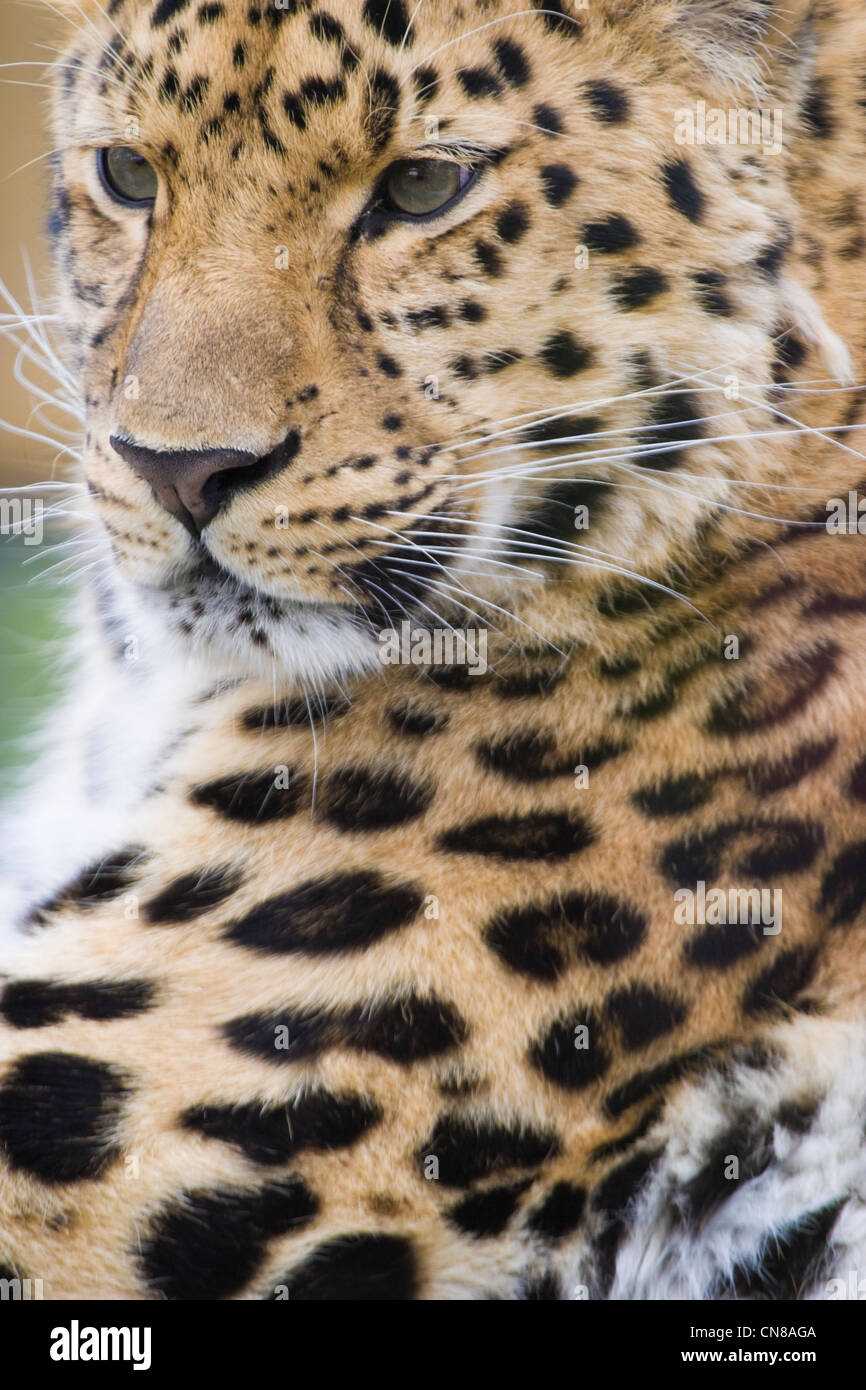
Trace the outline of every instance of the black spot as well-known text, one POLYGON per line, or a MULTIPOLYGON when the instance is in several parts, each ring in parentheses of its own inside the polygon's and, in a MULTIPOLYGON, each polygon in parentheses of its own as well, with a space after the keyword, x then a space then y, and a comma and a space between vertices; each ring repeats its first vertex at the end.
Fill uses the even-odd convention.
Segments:
POLYGON ((618 303, 628 310, 644 307, 651 302, 660 294, 668 289, 668 282, 666 276, 656 268, 647 266, 636 266, 615 276, 611 282, 611 292, 618 303))
POLYGON ((225 14, 224 7, 221 3, 206 3, 201 6, 197 13, 197 19, 199 24, 204 25, 216 22, 216 21, 225 14))
POLYGON ((418 1151, 417 1162, 423 1173, 427 1158, 436 1157, 439 1161, 438 1181, 445 1187, 465 1188, 484 1178, 513 1169, 534 1169, 560 1154, 560 1144, 554 1132, 518 1125, 506 1126, 492 1120, 488 1122, 454 1112, 439 1116, 431 1135, 418 1151))
POLYGON ((491 816, 457 826, 443 832, 437 837, 436 848, 443 852, 484 855, 502 859, 552 860, 565 858, 577 853, 591 844, 595 836, 587 823, 578 815, 559 812, 536 812, 521 816, 505 817, 491 816))
POLYGON ((652 1149, 643 1151, 624 1163, 611 1170, 597 1187, 593 1190, 592 1201, 595 1208, 611 1215, 621 1214, 629 1208, 639 1195, 647 1177, 659 1155, 657 1150, 652 1149))
POLYGON ((486 311, 484 307, 476 301, 471 299, 467 299, 460 304, 458 308, 458 315, 463 321, 477 323, 483 321, 486 317, 486 311))
POLYGON ((527 1215, 526 1228, 549 1243, 556 1243, 574 1231, 579 1225, 583 1216, 586 1202, 586 1190, 565 1181, 560 1181, 551 1188, 543 1202, 527 1215))
POLYGON ((342 830, 371 832, 389 828, 417 818, 427 809, 433 799, 434 789, 430 780, 416 781, 398 770, 389 771, 383 768, 344 767, 333 770, 323 781, 316 813, 323 819, 342 830))
POLYGON ((745 880, 756 879, 766 882, 786 874, 800 872, 811 865, 824 843, 824 831, 818 824, 792 818, 775 820, 756 818, 745 818, 739 821, 725 822, 669 845, 662 854, 662 868, 671 883, 678 885, 702 880, 710 882, 718 879, 728 856, 732 859, 736 874, 745 880))
POLYGON ((422 330, 432 327, 447 327, 450 318, 448 309, 443 305, 434 305, 421 309, 409 311, 406 315, 407 322, 414 328, 422 330))
POLYGON ((69 1015, 100 1021, 106 1021, 129 1017, 151 1008, 155 991, 151 983, 141 980, 109 981, 94 981, 65 984, 50 980, 34 979, 19 980, 13 979, 7 985, 0 1002, 0 1014, 14 1027, 22 1029, 48 1026, 60 1022, 69 1015))
POLYGON ((310 32, 321 41, 341 45, 345 39, 345 32, 341 23, 330 14, 323 12, 316 12, 310 15, 308 22, 310 32))
POLYGON ((816 78, 811 85, 801 108, 802 119, 807 130, 811 135, 823 140, 831 138, 835 131, 835 121, 830 103, 828 85, 824 78, 816 78))
POLYGON ((500 1235, 518 1208, 520 1198, 530 1184, 530 1179, 511 1184, 499 1186, 469 1195, 447 1212, 448 1220, 460 1230, 476 1238, 488 1238, 500 1235))
POLYGON ((202 1105, 188 1108, 179 1119, 183 1128, 238 1147, 252 1162, 264 1165, 281 1165, 303 1151, 321 1152, 349 1148, 382 1120, 382 1110, 373 1100, 351 1093, 336 1094, 325 1091, 312 1091, 292 1105, 266 1105, 259 1101, 232 1105, 202 1105))
POLYGON ((181 98, 181 108, 187 112, 193 112, 200 107, 210 86, 210 80, 206 75, 198 74, 192 78, 181 98))
POLYGON ((608 254, 630 249, 640 243, 640 236, 627 218, 619 214, 612 214, 602 221, 586 223, 583 227, 581 233, 582 241, 590 250, 608 254))
POLYGON ((159 0, 151 19, 151 26, 157 27, 167 24, 174 16, 187 7, 189 0, 159 0))
POLYGON ((595 116, 601 121, 607 124, 617 124, 626 120, 630 113, 630 103, 626 92, 619 86, 604 80, 584 83, 583 90, 591 105, 595 116))
POLYGON ((142 847, 128 846, 89 865, 48 900, 42 902, 32 909, 27 919, 28 924, 44 924, 51 914, 69 906, 90 908, 118 897, 136 882, 137 871, 146 853, 142 847))
POLYGON ((741 1263, 735 1270, 732 1283, 738 1299, 784 1301, 800 1300, 822 1283, 831 1267, 832 1255, 832 1231, 843 1202, 839 1201, 803 1217, 774 1233, 772 1242, 754 1264, 741 1263))
POLYGON ((828 915, 832 926, 846 925, 856 918, 866 903, 866 840, 847 846, 835 859, 822 880, 818 909, 828 915))
POLYGON ((401 366, 389 355, 380 352, 377 357, 377 365, 384 375, 392 379, 398 378, 403 375, 401 366))
POLYGON ((700 307, 709 313, 724 317, 730 317, 734 311, 730 300, 724 289, 728 279, 722 272, 711 270, 694 272, 690 277, 696 286, 696 297, 700 307))
POLYGON ((356 1050, 373 1052, 397 1063, 406 1065, 443 1054, 462 1044, 468 1036, 468 1026, 453 1006, 445 1001, 412 995, 389 1004, 372 1008, 368 1005, 348 1012, 346 1016, 347 1043, 356 1050))
POLYGON ((694 1228, 700 1230, 714 1213, 745 1183, 758 1177, 765 1171, 774 1158, 772 1127, 759 1127, 745 1119, 733 1125, 714 1140, 711 1149, 698 1173, 681 1187, 679 1197, 683 1216, 694 1228), (729 1162, 732 1157, 737 1160, 736 1175, 731 1177, 729 1162))
POLYGON ((689 963, 702 969, 719 970, 728 968, 756 952, 766 942, 759 923, 729 922, 722 925, 709 926, 698 932, 686 946, 684 954, 689 963))
POLYGON ((413 75, 417 99, 422 105, 426 105, 438 95, 439 85, 439 77, 434 67, 424 66, 415 71, 413 75))
POLYGON ((328 80, 317 76, 305 79, 301 84, 300 91, 301 100, 308 105, 316 107, 343 100, 345 96, 345 84, 341 77, 328 80))
POLYGON ((301 1263, 276 1282, 274 1297, 282 1297, 281 1288, 287 1289, 289 1301, 406 1301, 418 1297, 420 1278, 416 1253, 409 1239, 400 1235, 381 1233, 357 1233, 337 1237, 319 1246, 301 1263))
POLYGON ((626 1111, 660 1090, 667 1088, 691 1072, 703 1068, 713 1059, 714 1051, 712 1047, 694 1049, 671 1058, 655 1067, 635 1074, 605 1097, 604 1106, 605 1112, 612 1118, 616 1119, 626 1111))
POLYGON ((761 683, 750 682, 711 705, 705 728, 711 735, 734 737, 755 733, 785 722, 802 712, 835 673, 838 664, 839 648, 833 641, 821 640, 810 651, 796 650, 778 661, 761 683))
POLYGON ((755 266, 762 275, 769 279, 774 279, 778 275, 790 244, 789 238, 785 236, 767 246, 755 259, 755 266))
POLYGON ((375 30, 390 44, 397 47, 403 46, 410 47, 413 41, 413 33, 409 26, 409 16, 402 0, 365 0, 363 11, 364 21, 375 30))
POLYGON ((555 981, 573 964, 588 961, 600 965, 609 965, 626 958, 637 950, 647 934, 647 923, 643 915, 623 901, 598 893, 572 893, 537 904, 503 910, 496 914, 485 929, 484 938, 488 946, 514 971, 542 981, 555 981))
POLYGON ((804 777, 824 764, 834 751, 837 743, 836 737, 821 742, 807 743, 802 745, 792 753, 775 762, 767 764, 756 763, 746 770, 746 782, 750 791, 759 796, 765 796, 798 784, 804 777))
POLYGON ((531 1063, 555 1084, 569 1091, 580 1091, 599 1079, 609 1068, 610 1056, 602 1041, 601 1021, 591 1008, 583 1008, 566 1017, 560 1017, 531 1045, 528 1056, 531 1063), (576 1029, 586 1026, 588 1046, 576 1046, 577 1041, 583 1041, 583 1035, 578 1036, 576 1029))
POLYGON ((527 730, 494 742, 484 742, 477 747, 476 756, 482 765, 499 774, 521 782, 535 782, 562 776, 573 776, 576 767, 581 766, 592 769, 627 751, 624 745, 604 740, 594 745, 586 745, 581 748, 558 751, 555 733, 542 730, 527 730))
POLYGON ((285 113, 293 125, 301 131, 306 130, 307 124, 306 116, 299 96, 295 93, 285 92, 281 103, 285 113))
POLYGON ((775 1121, 795 1134, 804 1134, 808 1132, 816 1115, 821 1107, 823 1097, 819 1095, 814 1095, 805 1100, 787 1101, 780 1105, 775 1114, 775 1121))
POLYGON ((803 947, 795 947, 779 954, 775 960, 748 986, 743 999, 743 1008, 749 1015, 770 1014, 784 1009, 786 1005, 794 1005, 797 998, 810 984, 814 976, 817 962, 817 952, 803 947))
POLYGON ((456 76, 468 97, 475 99, 499 95, 502 90, 501 82, 495 73, 491 69, 482 67, 458 69, 456 76))
POLYGON ((501 276, 503 269, 503 264, 500 251, 490 243, 480 240, 475 243, 474 253, 482 272, 494 278, 501 276))
POLYGON ((221 904, 241 886, 244 876, 239 870, 226 867, 204 868, 190 872, 171 882, 144 907, 144 918, 154 924, 177 923, 189 921, 221 904))
POLYGON ((600 660, 598 667, 598 674, 604 678, 618 681, 635 673, 641 669, 641 663, 638 657, 626 653, 621 656, 600 660))
POLYGON ((65 1183, 97 1178, 121 1155, 116 1130, 129 1089, 126 1075, 108 1064, 70 1053, 45 1052, 28 1055, 14 1062, 0 1086, 0 1150, 12 1169, 25 1172, 43 1183, 65 1183))
POLYGON ((543 134, 558 135, 562 133, 564 128, 560 114, 556 109, 547 104, 540 104, 533 107, 532 115, 533 121, 543 134))
POLYGON ((626 1132, 614 1139, 596 1146, 590 1151, 589 1160, 593 1164, 605 1161, 610 1158, 617 1157, 626 1152, 649 1133, 658 1120, 664 1109, 664 1101, 658 1101, 647 1110, 638 1123, 626 1132))
POLYGON ((401 95, 399 83, 393 75, 377 68, 370 80, 370 110, 367 123, 374 151, 381 151, 390 139, 396 127, 401 95))
POLYGON ((775 358, 773 372, 773 380, 778 383, 789 380, 798 367, 801 366, 807 355, 807 348, 803 341, 789 329, 778 337, 775 346, 775 358))
POLYGON ((583 32, 583 21, 568 14, 561 0, 533 0, 534 7, 540 11, 545 27, 555 35, 579 40, 583 32))
POLYGON ((592 1193, 594 1207, 607 1218, 606 1228, 597 1242, 597 1249, 600 1283, 606 1292, 614 1279, 616 1255, 621 1240, 626 1231, 630 1209, 636 1204, 659 1154, 658 1149, 641 1152, 612 1170, 592 1193))
POLYGON ((551 206, 559 207, 569 198, 577 185, 578 180, 572 169, 566 164, 559 163, 542 166, 540 172, 544 197, 551 206))
POLYGON ((643 1047, 680 1026, 686 1017, 687 1010, 682 1002, 670 995, 642 984, 633 984, 611 994, 605 1002, 605 1010, 621 1029, 623 1044, 627 1050, 634 1051, 643 1047))
POLYGON ((510 244, 514 244, 521 240, 529 228, 530 222, 528 211, 524 203, 514 201, 500 212, 496 220, 497 233, 501 239, 510 244))
POLYGON ((683 444, 700 439, 703 433, 702 418, 695 398, 690 393, 670 397, 664 396, 654 402, 651 408, 648 427, 642 427, 640 431, 641 446, 645 446, 651 451, 639 454, 637 461, 651 469, 665 470, 674 467, 681 459, 683 444))
POLYGON ((866 614, 866 593, 845 593, 830 589, 817 593, 804 609, 805 615, 809 617, 821 617, 846 616, 852 614, 866 614))
POLYGON ((240 69, 244 67, 245 63, 245 52, 244 45, 240 42, 235 44, 233 52, 233 66, 240 69))
POLYGON ((267 770, 262 772, 236 774, 193 787, 190 792, 190 798, 195 805, 205 807, 232 821, 262 823, 289 817, 309 799, 310 788, 306 775, 291 770, 287 779, 278 771, 267 770), (276 786, 278 781, 288 780, 288 786, 276 786))
POLYGON ((690 166, 686 160, 680 159, 666 164, 662 169, 662 177, 669 200, 679 213, 692 222, 697 223, 701 221, 705 204, 704 196, 695 181, 690 166))
POLYGON ((849 792, 857 800, 866 802, 866 758, 863 758, 855 767, 852 772, 849 783, 849 792))
POLYGON ((275 729, 300 727, 309 728, 312 722, 324 722, 329 718, 345 713, 350 707, 343 695, 317 695, 310 700, 302 699, 289 700, 248 710, 242 716, 243 728, 254 733, 275 729))
POLYGON ((388 710, 388 719, 394 729, 399 733, 411 736, 421 736, 439 732, 446 727, 450 721, 450 715, 445 711, 430 710, 412 706, 399 706, 388 710))
POLYGON ((244 917, 231 923, 224 932, 227 940, 265 954, 301 953, 315 956, 361 950, 408 924, 419 912, 423 899, 418 890, 410 884, 390 884, 371 869, 306 880, 289 892, 256 904, 244 917))
POLYGON ((548 371, 555 377, 561 379, 570 378, 588 366, 592 359, 592 351, 582 344, 567 330, 561 330, 547 338, 538 355, 548 371))
POLYGON ((498 67, 502 76, 511 86, 519 88, 526 84, 530 76, 530 68, 525 51, 520 45, 506 38, 499 38, 493 45, 493 50, 498 67))
POLYGON ((288 1178, 251 1190, 225 1188, 191 1191, 161 1208, 142 1239, 138 1257, 142 1275, 150 1287, 167 1300, 213 1300, 229 1298, 241 1291, 254 1275, 262 1262, 268 1240, 304 1228, 320 1208, 317 1199, 300 1178, 288 1178))
POLYGON ((400 1065, 407 1065, 441 1055, 462 1044, 468 1036, 468 1026, 452 1005, 435 997, 410 994, 381 1005, 354 1006, 346 1009, 293 1011, 270 1015, 254 1014, 234 1019, 224 1025, 223 1032, 231 1045, 242 1051, 280 1065, 318 1056, 329 1049, 344 1047, 361 1053, 372 1052, 400 1065))
POLYGON ((712 775, 687 774, 680 777, 672 777, 639 789, 632 794, 632 802, 645 814, 652 817, 664 817, 683 814, 706 804, 712 795, 716 777, 712 775))

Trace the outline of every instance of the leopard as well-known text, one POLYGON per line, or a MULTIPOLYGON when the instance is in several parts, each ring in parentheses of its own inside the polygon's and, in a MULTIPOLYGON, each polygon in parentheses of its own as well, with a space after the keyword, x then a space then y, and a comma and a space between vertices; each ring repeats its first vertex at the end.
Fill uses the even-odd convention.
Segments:
POLYGON ((0 1271, 58 1300, 813 1301, 843 1297, 866 1260, 866 584, 864 463, 866 14, 855 0, 114 0, 58 0, 59 57, 51 62, 53 315, 23 324, 82 421, 69 472, 71 526, 83 551, 70 690, 5 822, 0 1060, 0 1271))

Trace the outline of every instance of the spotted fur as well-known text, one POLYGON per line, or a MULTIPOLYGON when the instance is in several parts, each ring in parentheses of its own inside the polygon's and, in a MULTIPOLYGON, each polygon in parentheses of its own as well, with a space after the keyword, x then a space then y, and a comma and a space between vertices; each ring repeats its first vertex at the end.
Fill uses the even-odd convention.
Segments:
POLYGON ((866 488, 861 454, 866 20, 855 3, 554 3, 259 0, 83 0, 55 75, 58 144, 52 217, 67 361, 87 408, 81 475, 103 558, 86 593, 87 690, 68 722, 62 793, 53 761, 35 796, 45 833, 9 826, 10 884, 24 905, 0 1007, 0 1263, 64 1299, 818 1298, 866 1258, 864 935, 866 900, 866 558, 861 535, 828 532, 826 500, 866 488), (475 180, 441 215, 412 222, 385 213, 377 189, 391 164, 431 152, 473 165, 475 180), (402 620, 487 627, 489 668, 378 664, 376 632, 402 620), (697 102, 782 110, 783 149, 677 144, 674 113, 697 102), (783 894, 782 928, 676 920, 675 893, 698 883, 783 894), (135 143, 161 176, 151 214, 112 205, 94 170, 93 145, 135 143), (198 527, 171 505, 170 480, 206 455, 208 518, 198 527))

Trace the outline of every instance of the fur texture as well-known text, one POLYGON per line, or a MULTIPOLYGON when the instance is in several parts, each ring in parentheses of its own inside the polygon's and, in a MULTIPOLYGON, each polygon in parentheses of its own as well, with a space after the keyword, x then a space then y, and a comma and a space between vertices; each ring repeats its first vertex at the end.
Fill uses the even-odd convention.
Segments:
POLYGON ((80 802, 43 789, 62 817, 43 850, 0 1010, 0 1262, 60 1298, 821 1298, 864 1257, 865 567, 862 535, 827 530, 828 502, 864 488, 858 429, 863 405, 863 17, 860 5, 668 3, 527 6, 515 0, 270 6, 239 0, 88 0, 68 7, 71 43, 57 71, 55 233, 68 361, 86 402, 85 503, 108 546, 90 595, 91 686, 69 754, 87 771, 80 802), (168 507, 112 440, 167 461, 217 449, 241 458, 204 526, 168 507), (380 630, 401 623, 486 629, 488 670, 379 663, 380 630), (678 114, 697 105, 781 110, 782 146, 677 142, 678 114), (460 165, 466 186, 437 216, 396 215, 386 194, 395 165, 424 158, 460 165), (159 175, 153 209, 121 207, 99 179, 95 148, 131 145, 159 175), (683 922, 675 895, 700 886, 779 900, 779 920, 683 922))

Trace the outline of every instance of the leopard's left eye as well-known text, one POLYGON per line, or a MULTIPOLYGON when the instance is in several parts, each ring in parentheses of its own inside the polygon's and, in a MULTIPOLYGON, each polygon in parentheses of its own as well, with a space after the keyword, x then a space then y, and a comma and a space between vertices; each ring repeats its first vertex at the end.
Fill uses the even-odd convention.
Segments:
POLYGON ((387 170, 383 182, 382 209, 409 216, 422 217, 441 211, 469 186, 475 176, 475 169, 445 160, 419 159, 398 161, 387 170))
POLYGON ((114 200, 131 207, 141 208, 153 204, 158 190, 158 176, 152 165, 141 155, 131 147, 118 145, 102 148, 97 153, 97 165, 102 183, 114 200))

